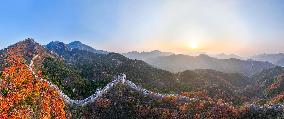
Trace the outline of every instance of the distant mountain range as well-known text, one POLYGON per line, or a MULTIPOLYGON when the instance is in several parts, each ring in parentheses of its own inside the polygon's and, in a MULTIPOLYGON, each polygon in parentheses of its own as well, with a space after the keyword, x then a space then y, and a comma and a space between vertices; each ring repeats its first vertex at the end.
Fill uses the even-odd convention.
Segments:
POLYGON ((230 54, 220 53, 222 54, 213 55, 211 56, 219 59, 232 59, 230 58, 239 59, 245 59, 242 57, 234 54, 230 54))
POLYGON ((48 44, 44 46, 47 48, 57 49, 66 48, 63 50, 70 51, 73 49, 77 49, 86 51, 95 53, 100 54, 108 54, 109 52, 101 50, 97 50, 89 46, 84 44, 79 41, 74 41, 68 44, 66 44, 62 42, 57 41, 53 41, 48 44))
MULTIPOLYGON (((206 114, 206 117, 226 118, 233 117, 240 118, 245 117, 249 118, 253 115, 261 114, 265 117, 277 117, 282 114, 283 110, 278 112, 274 108, 268 111, 263 109, 257 111, 248 104, 275 104, 283 102, 284 96, 284 68, 276 66, 268 62, 234 59, 217 59, 204 54, 197 56, 177 55, 170 53, 164 53, 159 51, 136 53, 131 53, 140 55, 132 60, 120 54, 95 49, 77 41, 66 44, 60 41, 52 42, 44 46, 37 43, 32 39, 26 39, 4 49, 0 50, 0 74, 6 74, 0 76, 0 79, 5 79, 7 85, 0 83, 1 99, 6 99, 9 95, 18 93, 19 88, 23 89, 29 86, 28 91, 34 92, 37 91, 39 86, 48 93, 58 94, 55 91, 47 90, 48 82, 41 85, 33 85, 38 79, 29 71, 19 72, 24 69, 29 70, 31 68, 45 79, 57 86, 66 94, 73 99, 83 99, 91 95, 98 89, 103 87, 107 84, 112 81, 114 77, 121 73, 126 74, 127 79, 142 87, 155 92, 183 95, 195 99, 189 101, 177 100, 174 95, 160 99, 151 96, 151 94, 145 96, 140 93, 121 84, 115 87, 93 103, 83 107, 77 107, 70 105, 66 105, 61 111, 68 111, 76 118, 95 118, 94 113, 102 118, 106 117, 110 118, 114 115, 121 118, 134 117, 138 116, 142 118, 169 118, 174 117, 187 118, 200 112, 206 114), (11 85, 7 84, 24 85, 21 87, 14 86, 15 90, 11 90, 11 85), (30 84, 26 84, 29 78, 33 78, 30 84), (27 77, 22 80, 21 75, 27 74, 27 77), (28 67, 32 60, 34 67, 28 67), (143 54, 148 58, 143 59, 143 54), (18 61, 12 58, 22 59, 18 61), (4 78, 9 76, 13 79, 4 78), (20 68, 14 69, 18 66, 20 68), (147 61, 147 63, 141 60, 147 61), (240 106, 245 108, 239 108, 240 106), (168 72, 171 71, 176 73, 168 72)), ((14 106, 18 108, 22 106, 34 111, 32 107, 37 103, 29 100, 36 96, 45 96, 46 93, 39 95, 35 92, 34 95, 20 98, 19 102, 8 109, 14 109, 14 106)), ((47 98, 41 97, 37 101, 45 101, 47 98)), ((54 96, 47 99, 52 99, 57 96, 54 96)), ((35 110, 34 114, 37 114, 35 110)))
POLYGON ((158 68, 173 72, 173 73, 182 72, 186 70, 205 69, 211 69, 223 72, 230 73, 239 73, 243 74, 247 76, 251 76, 262 71, 264 69, 266 69, 274 67, 274 65, 270 63, 257 61, 247 60, 243 60, 243 58, 234 54, 228 54, 230 55, 224 54, 225 53, 210 56, 208 55, 202 54, 198 56, 178 55, 175 54, 170 52, 163 52, 156 50, 149 52, 139 52, 135 51, 126 53, 123 53, 123 55, 131 59, 135 59, 142 60, 158 68))
MULTIPOLYGON (((248 77, 237 74, 228 74, 212 70, 202 70, 186 71, 176 74, 163 70, 155 68, 141 60, 133 60, 116 53, 100 54, 92 52, 88 50, 81 50, 77 48, 72 48, 62 42, 52 42, 46 45, 45 48, 32 40, 30 39, 17 43, 27 46, 27 51, 23 50, 23 53, 32 51, 25 57, 29 61, 35 55, 39 55, 40 58, 36 60, 35 65, 38 70, 42 70, 44 75, 49 78, 49 80, 61 87, 63 91, 71 97, 78 99, 88 96, 95 90, 93 89, 101 86, 120 73, 125 73, 129 79, 136 83, 141 85, 146 88, 159 92, 175 92, 199 90, 213 88, 218 88, 227 93, 223 94, 234 95, 233 90, 238 90, 249 84, 250 81, 248 77)), ((213 92, 217 94, 219 92, 213 92)))
POLYGON ((147 59, 146 62, 154 66, 168 71, 175 72, 181 72, 186 70, 203 69, 211 69, 227 73, 239 73, 243 74, 247 76, 251 76, 260 72, 265 69, 276 67, 272 64, 267 62, 255 61, 247 60, 233 59, 235 58, 227 59, 219 59, 211 57, 207 55, 202 54, 198 56, 178 55, 162 56, 153 58, 151 59, 147 59))
POLYGON ((172 55, 175 53, 167 52, 162 52, 158 50, 153 50, 155 51, 147 52, 140 52, 134 51, 126 53, 123 53, 121 54, 131 59, 135 59, 142 60, 144 61, 148 59, 157 57, 162 56, 167 56, 172 55))
MULTIPOLYGON (((150 64, 153 60, 161 63, 159 68, 164 68, 161 66, 172 66, 168 70, 171 68, 177 68, 180 73, 175 74, 154 68, 142 61, 129 59, 119 54, 114 53, 104 54, 99 54, 93 53, 83 50, 74 49, 70 50, 66 44, 60 42, 55 44, 51 42, 54 45, 47 44, 53 47, 46 47, 51 51, 52 51, 63 57, 67 64, 73 64, 70 66, 75 68, 83 78, 95 81, 105 79, 109 76, 113 76, 120 72, 126 73, 128 77, 135 82, 142 85, 147 88, 157 91, 167 91, 173 90, 178 92, 184 90, 200 90, 204 89, 211 92, 211 97, 219 96, 223 95, 228 100, 236 102, 242 97, 234 91, 239 90, 239 92, 247 86, 252 84, 253 80, 249 77, 257 74, 266 69, 273 68, 273 64, 257 61, 244 60, 236 59, 218 59, 205 55, 194 56, 180 55, 175 55, 171 53, 164 53, 159 51, 147 52, 132 52, 128 54, 137 54, 139 58, 133 58, 136 59, 140 58, 144 55, 149 56, 146 61, 150 64), (216 89, 220 90, 215 92, 216 89), (161 55, 167 55, 165 56, 159 56, 161 55)), ((155 67, 159 67, 153 64, 155 67)))
POLYGON ((280 54, 262 54, 251 57, 251 59, 259 61, 265 61, 270 62, 276 65, 280 66, 284 66, 284 54, 282 53, 278 53, 280 54))

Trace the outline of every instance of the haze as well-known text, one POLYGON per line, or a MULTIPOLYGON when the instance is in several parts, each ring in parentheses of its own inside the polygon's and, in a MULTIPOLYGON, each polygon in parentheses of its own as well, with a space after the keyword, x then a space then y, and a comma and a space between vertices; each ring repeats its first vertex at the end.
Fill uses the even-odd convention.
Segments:
POLYGON ((19 1, 11 0, 2 0, 0 6, 0 47, 1 49, 28 37, 32 37, 38 42, 42 44, 57 40, 67 42, 78 40, 97 49, 119 52, 160 50, 186 54, 203 53, 213 54, 220 53, 233 53, 243 56, 247 56, 264 53, 275 53, 284 52, 283 42, 284 44, 284 1, 278 0, 187 0, 179 0, 175 1, 171 0, 145 0, 141 1, 135 0, 103 0, 99 1, 89 0, 40 0, 23 0, 19 1))

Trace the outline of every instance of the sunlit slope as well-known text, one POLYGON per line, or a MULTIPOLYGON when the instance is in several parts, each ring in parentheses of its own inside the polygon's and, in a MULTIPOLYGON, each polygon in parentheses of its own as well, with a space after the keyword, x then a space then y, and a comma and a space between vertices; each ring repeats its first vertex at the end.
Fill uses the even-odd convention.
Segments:
MULTIPOLYGON (((27 46, 25 43, 19 43, 9 47, 5 52, 2 56, 4 63, 3 67, 3 71, 1 72, 0 87, 1 92, 0 97, 0 118, 60 118, 66 118, 66 114, 64 109, 65 105, 63 100, 55 89, 49 87, 48 83, 44 81, 38 80, 34 77, 27 64, 27 60, 26 60, 24 55, 26 51, 23 50, 27 48, 27 46)), ((31 56, 34 54, 30 54, 31 56)), ((40 70, 38 73, 40 74, 40 70)))

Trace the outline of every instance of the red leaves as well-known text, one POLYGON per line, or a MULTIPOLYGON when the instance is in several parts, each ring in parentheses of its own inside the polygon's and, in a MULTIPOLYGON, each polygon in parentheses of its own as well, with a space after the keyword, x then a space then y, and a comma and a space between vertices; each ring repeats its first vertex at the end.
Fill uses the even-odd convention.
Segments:
MULTIPOLYGON (((51 118, 51 116, 58 118, 66 118, 64 107, 65 107, 64 102, 58 94, 55 89, 49 87, 47 82, 35 79, 35 78, 29 68, 25 63, 25 58, 24 60, 22 51, 25 46, 19 46, 14 47, 10 47, 7 51, 7 56, 5 60, 6 63, 9 64, 4 70, 2 74, 4 78, 0 84, 0 90, 5 93, 7 93, 6 96, 0 93, 0 119, 11 118, 31 118, 30 115, 35 115, 41 118, 51 118), (39 111, 41 113, 35 113, 39 111)), ((41 70, 37 73, 41 76, 41 70)))
POLYGON ((280 83, 274 83, 268 87, 268 91, 272 91, 279 87, 280 85, 280 83))
POLYGON ((179 106, 179 110, 183 113, 186 113, 188 111, 189 107, 188 103, 184 103, 186 104, 183 104, 179 106))
POLYGON ((198 91, 194 92, 181 92, 180 95, 183 96, 191 98, 200 97, 204 98, 208 98, 208 97, 205 91, 198 91))
POLYGON ((41 78, 42 78, 43 74, 42 76, 42 71, 38 71, 38 72, 37 76, 41 78))
POLYGON ((177 97, 173 96, 167 96, 163 97, 163 100, 166 101, 176 101, 177 99, 177 97))
POLYGON ((282 92, 276 96, 271 99, 270 102, 270 103, 274 104, 278 103, 283 102, 284 98, 284 91, 282 92))

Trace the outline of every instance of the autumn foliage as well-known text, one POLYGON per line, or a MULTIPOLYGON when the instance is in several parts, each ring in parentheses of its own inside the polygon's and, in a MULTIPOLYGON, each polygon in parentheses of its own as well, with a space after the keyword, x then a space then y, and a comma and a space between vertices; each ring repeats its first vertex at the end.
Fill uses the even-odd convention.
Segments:
POLYGON ((22 45, 17 45, 8 49, 7 48, 5 59, 5 65, 0 81, 0 119, 13 118, 45 118, 43 119, 50 118, 65 118, 65 112, 64 107, 65 107, 63 99, 61 98, 56 90, 50 87, 49 87, 48 83, 42 80, 36 79, 31 71, 30 71, 22 52, 26 46, 22 45))

